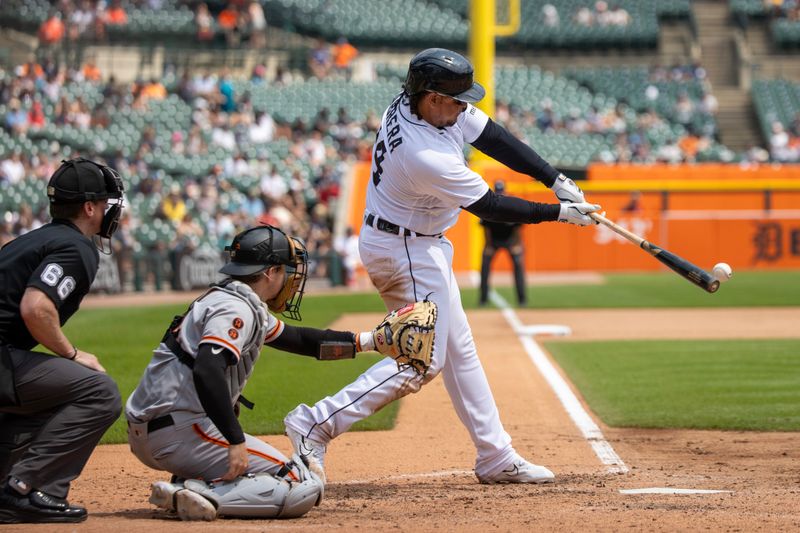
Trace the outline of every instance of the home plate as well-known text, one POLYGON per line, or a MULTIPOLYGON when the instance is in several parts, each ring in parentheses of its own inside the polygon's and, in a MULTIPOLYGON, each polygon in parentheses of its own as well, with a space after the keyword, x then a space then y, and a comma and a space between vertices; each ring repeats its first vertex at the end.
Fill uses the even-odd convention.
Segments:
POLYGON ((532 336, 541 335, 564 336, 570 335, 572 332, 570 327, 565 325, 536 324, 538 325, 529 325, 519 326, 516 331, 520 335, 528 335, 532 336))
POLYGON ((653 487, 651 488, 629 489, 622 489, 618 491, 622 494, 705 494, 728 493, 732 493, 735 491, 725 490, 697 489, 673 488, 663 488, 653 487))

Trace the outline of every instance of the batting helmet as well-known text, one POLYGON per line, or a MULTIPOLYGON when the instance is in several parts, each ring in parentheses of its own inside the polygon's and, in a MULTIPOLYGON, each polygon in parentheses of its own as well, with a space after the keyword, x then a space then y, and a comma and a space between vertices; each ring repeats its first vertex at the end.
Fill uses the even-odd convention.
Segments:
POLYGON ((412 95, 427 91, 443 94, 463 102, 475 103, 481 100, 485 95, 485 89, 478 83, 473 80, 474 71, 472 65, 464 56, 452 51, 440 48, 430 48, 420 52, 411 59, 406 79, 403 88, 407 94, 412 95))

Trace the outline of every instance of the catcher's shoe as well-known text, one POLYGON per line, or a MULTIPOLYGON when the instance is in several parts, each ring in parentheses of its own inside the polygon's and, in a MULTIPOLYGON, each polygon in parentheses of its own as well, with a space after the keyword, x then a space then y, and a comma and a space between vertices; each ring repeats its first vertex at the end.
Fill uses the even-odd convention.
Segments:
POLYGON ((163 481, 159 481, 151 484, 151 494, 149 500, 150 503, 162 509, 170 511, 175 511, 176 509, 175 501, 177 492, 184 488, 182 484, 177 484, 163 481))
POLYGON ((498 473, 491 476, 477 476, 480 483, 486 484, 509 483, 531 483, 540 484, 553 482, 555 477, 553 473, 545 467, 533 464, 519 457, 512 462, 510 466, 498 473))
POLYGON ((326 450, 326 445, 310 439, 290 428, 286 427, 286 434, 289 438, 292 444, 295 453, 302 458, 307 465, 310 471, 316 475, 324 486, 326 482, 326 475, 324 469, 324 457, 326 450))
POLYGON ((188 489, 180 489, 175 496, 175 508, 180 519, 186 521, 199 521, 197 520, 211 521, 215 520, 217 513, 216 508, 212 502, 200 494, 188 489))

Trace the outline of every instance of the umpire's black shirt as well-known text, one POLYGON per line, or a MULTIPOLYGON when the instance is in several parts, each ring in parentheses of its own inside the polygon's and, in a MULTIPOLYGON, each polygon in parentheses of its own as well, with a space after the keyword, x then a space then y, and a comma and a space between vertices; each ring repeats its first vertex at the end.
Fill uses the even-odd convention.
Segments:
POLYGON ((0 251, 0 341, 21 349, 30 350, 38 344, 28 330, 20 314, 20 303, 27 287, 34 287, 44 292, 55 303, 62 327, 78 309, 83 298, 88 292, 99 267, 99 255, 94 243, 69 221, 57 219, 52 222, 19 237, 6 244, 0 251))

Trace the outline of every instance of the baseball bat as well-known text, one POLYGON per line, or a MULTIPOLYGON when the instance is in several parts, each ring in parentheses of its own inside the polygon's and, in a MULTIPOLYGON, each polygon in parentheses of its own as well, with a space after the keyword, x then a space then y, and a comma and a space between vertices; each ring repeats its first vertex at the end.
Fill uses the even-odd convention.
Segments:
POLYGON ((700 268, 688 261, 658 246, 651 243, 639 236, 622 227, 600 214, 594 212, 589 214, 594 220, 622 236, 650 254, 662 263, 686 279, 710 293, 714 293, 718 290, 720 283, 713 275, 700 268))

